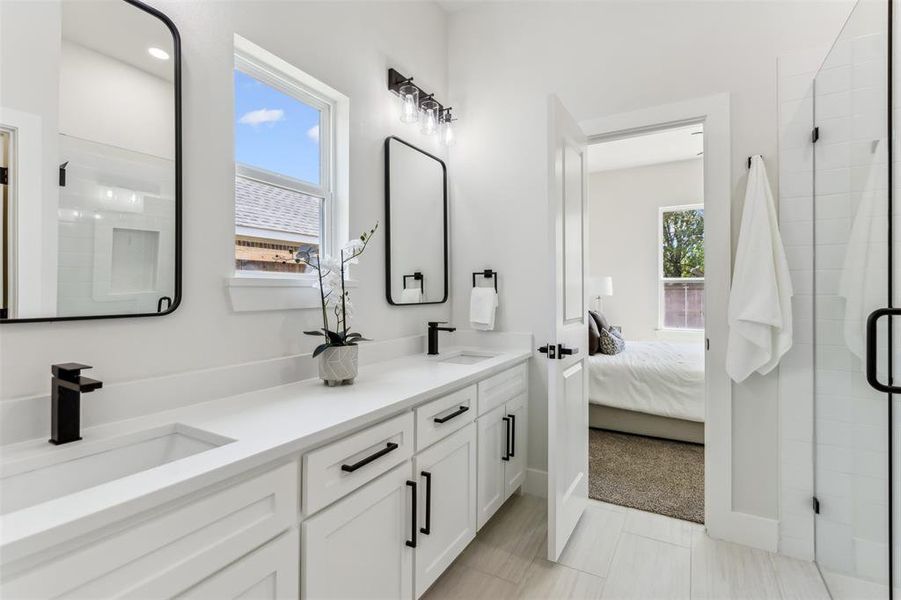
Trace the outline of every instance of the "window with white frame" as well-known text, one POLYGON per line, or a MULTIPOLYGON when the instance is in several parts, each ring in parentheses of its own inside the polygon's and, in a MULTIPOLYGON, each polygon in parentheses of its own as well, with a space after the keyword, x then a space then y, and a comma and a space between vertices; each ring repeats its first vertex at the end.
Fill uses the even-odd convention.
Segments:
POLYGON ((659 307, 659 327, 663 329, 704 330, 704 208, 702 204, 695 204, 660 208, 658 221, 659 307))
POLYGON ((234 82, 235 220, 235 270, 242 274, 259 273, 303 276, 306 266, 293 260, 295 252, 312 248, 328 253, 331 243, 338 243, 335 224, 336 147, 335 130, 336 106, 341 99, 329 94, 330 88, 290 65, 247 42, 243 45, 252 51, 242 51, 236 39, 234 82))

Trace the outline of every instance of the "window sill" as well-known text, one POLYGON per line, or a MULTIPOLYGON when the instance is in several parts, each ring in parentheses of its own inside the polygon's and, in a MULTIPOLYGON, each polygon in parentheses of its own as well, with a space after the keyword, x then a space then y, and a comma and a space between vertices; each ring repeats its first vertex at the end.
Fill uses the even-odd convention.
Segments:
MULTIPOLYGON (((313 287, 314 278, 307 277, 288 277, 277 274, 246 274, 226 278, 225 285, 231 302, 232 310, 236 312, 268 311, 304 309, 319 309, 321 305, 320 291, 313 287)), ((355 288, 359 283, 355 280, 346 280, 346 287, 355 288)))

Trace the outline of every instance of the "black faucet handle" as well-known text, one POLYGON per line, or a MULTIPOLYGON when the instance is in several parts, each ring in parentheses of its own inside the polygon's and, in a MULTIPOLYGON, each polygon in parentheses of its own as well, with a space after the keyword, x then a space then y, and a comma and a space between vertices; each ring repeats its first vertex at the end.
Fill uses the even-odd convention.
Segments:
POLYGON ((52 365, 51 370, 53 375, 62 379, 73 381, 77 378, 82 370, 94 368, 89 365, 71 362, 52 365))

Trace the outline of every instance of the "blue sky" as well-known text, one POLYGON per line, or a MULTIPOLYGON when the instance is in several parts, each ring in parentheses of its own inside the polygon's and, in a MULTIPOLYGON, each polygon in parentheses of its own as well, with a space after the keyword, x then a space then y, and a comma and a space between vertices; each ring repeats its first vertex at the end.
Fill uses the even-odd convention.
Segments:
POLYGON ((319 184, 319 110, 268 86, 246 74, 235 69, 235 154, 237 162, 261 168, 315 184, 319 184))

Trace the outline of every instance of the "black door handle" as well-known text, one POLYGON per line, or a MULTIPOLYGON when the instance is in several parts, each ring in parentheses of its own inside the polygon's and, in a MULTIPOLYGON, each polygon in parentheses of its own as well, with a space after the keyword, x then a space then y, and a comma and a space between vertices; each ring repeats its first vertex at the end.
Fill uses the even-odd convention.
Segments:
POLYGON ((878 379, 877 366, 878 353, 877 348, 877 328, 878 320, 884 316, 896 316, 901 315, 901 308, 881 308, 874 311, 868 316, 866 326, 866 354, 865 358, 866 366, 866 374, 867 380, 870 386, 879 391, 886 393, 901 393, 901 387, 881 383, 878 379))
POLYGON ((563 344, 558 344, 558 354, 561 359, 564 356, 573 355, 578 354, 579 350, 578 348, 568 348, 562 345, 563 344))
POLYGON ((417 526, 418 522, 417 513, 417 483, 409 480, 405 482, 407 486, 412 488, 412 493, 411 498, 412 502, 411 513, 411 533, 412 539, 405 542, 406 546, 413 548, 417 548, 417 526))
POLYGON ((342 464, 341 470, 347 472, 353 472, 366 465, 391 452, 399 447, 397 443, 388 442, 385 448, 351 465, 346 464, 342 464))
POLYGON ((435 417, 434 420, 435 423, 442 424, 454 418, 463 414, 469 410, 470 406, 460 406, 458 410, 450 414, 443 417, 435 417))
POLYGON ((510 445, 510 449, 508 453, 509 457, 515 457, 515 433, 516 429, 515 420, 515 415, 508 415, 510 422, 510 428, 511 434, 510 436, 511 440, 510 445))
POLYGON ((501 457, 503 461, 510 461, 510 421, 509 417, 506 416, 502 418, 505 424, 505 445, 504 456, 501 457))
POLYGON ((423 470, 420 475, 425 478, 426 484, 425 527, 419 529, 422 534, 429 535, 431 526, 431 499, 432 477, 432 473, 423 470))

